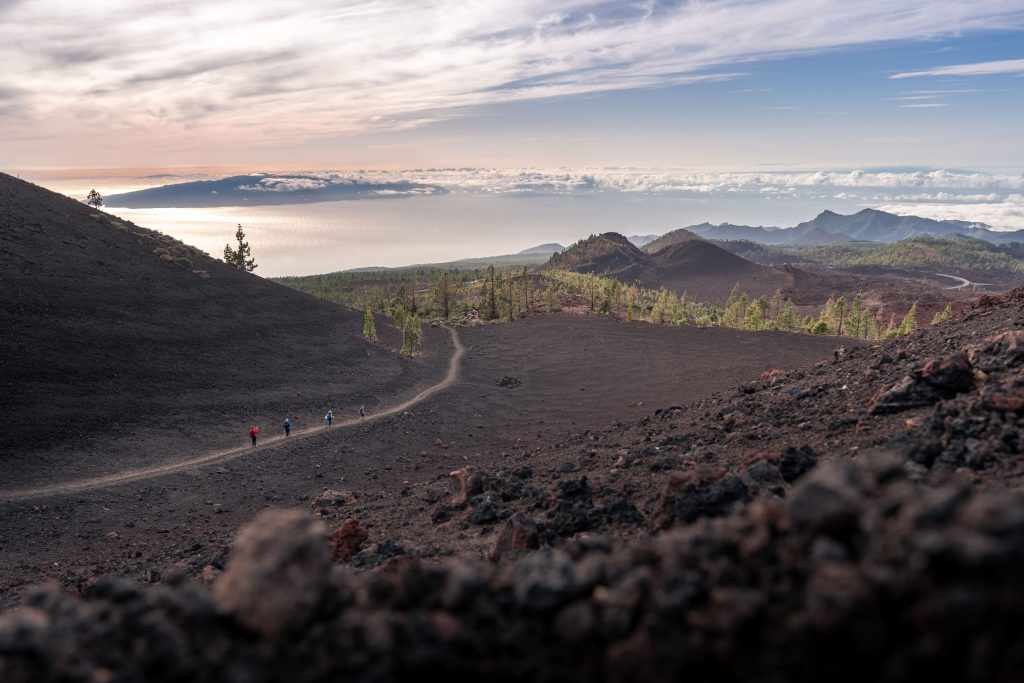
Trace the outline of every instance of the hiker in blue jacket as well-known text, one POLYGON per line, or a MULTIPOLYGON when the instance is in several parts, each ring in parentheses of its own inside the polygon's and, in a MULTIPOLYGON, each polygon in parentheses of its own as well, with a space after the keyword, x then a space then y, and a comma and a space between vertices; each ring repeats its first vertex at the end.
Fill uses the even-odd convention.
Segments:
POLYGON ((283 424, 284 429, 286 437, 290 435, 291 427, 292 429, 292 424, 290 420, 286 418, 283 424))
POLYGON ((328 426, 331 426, 333 419, 333 413, 330 409, 325 413, 324 418, 325 422, 326 421, 328 426))

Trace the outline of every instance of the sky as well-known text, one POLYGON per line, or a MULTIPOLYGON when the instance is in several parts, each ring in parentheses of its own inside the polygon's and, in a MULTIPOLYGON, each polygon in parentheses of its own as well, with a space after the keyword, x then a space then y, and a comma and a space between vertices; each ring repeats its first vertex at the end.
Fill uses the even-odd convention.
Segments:
POLYGON ((696 187, 713 173, 712 185, 763 173, 772 189, 820 173, 851 179, 848 185, 826 182, 834 196, 849 191, 876 206, 992 222, 1001 227, 1024 227, 1021 180, 1024 169, 1024 0, 720 0, 615 2, 575 0, 304 0, 300 2, 165 0, 0 0, 0 165, 34 178, 75 169, 139 169, 137 176, 174 168, 183 177, 212 177, 211 166, 231 172, 318 170, 410 172, 415 169, 471 169, 474 176, 530 172, 575 174, 615 180, 624 173, 673 174, 675 184, 696 187), (890 173, 908 180, 866 187, 857 174, 890 173), (946 186, 927 175, 945 172, 946 186))

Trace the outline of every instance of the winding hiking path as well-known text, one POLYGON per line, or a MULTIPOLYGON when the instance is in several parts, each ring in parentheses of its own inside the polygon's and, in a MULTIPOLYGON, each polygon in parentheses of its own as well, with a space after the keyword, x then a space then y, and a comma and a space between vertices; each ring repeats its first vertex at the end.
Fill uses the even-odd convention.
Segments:
POLYGON ((949 290, 956 290, 970 286, 983 287, 993 286, 989 283, 973 282, 967 279, 958 276, 939 273, 933 273, 937 276, 952 279, 961 283, 953 286, 945 287, 949 290))
POLYGON ((455 328, 448 327, 455 349, 449 363, 447 374, 440 382, 425 389, 404 402, 367 416, 363 419, 353 418, 337 422, 331 427, 296 431, 289 437, 282 436, 265 438, 256 446, 244 446, 218 451, 176 462, 40 487, 0 491, 0 502, 15 502, 105 488, 187 471, 232 460, 248 454, 257 453, 274 447, 287 439, 288 443, 322 434, 326 431, 349 427, 362 423, 378 420, 404 411, 452 385, 459 377, 461 360, 465 350, 455 328))

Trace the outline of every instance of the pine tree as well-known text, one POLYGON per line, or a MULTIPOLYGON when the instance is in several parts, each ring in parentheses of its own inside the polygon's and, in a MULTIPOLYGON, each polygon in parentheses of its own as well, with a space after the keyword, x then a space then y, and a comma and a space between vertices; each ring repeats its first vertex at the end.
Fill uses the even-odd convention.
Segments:
POLYGON ((87 196, 86 203, 90 206, 97 208, 101 207, 103 204, 103 200, 101 194, 95 189, 91 189, 87 196))
POLYGON ((378 342, 378 337, 375 325, 374 316, 368 303, 365 310, 363 334, 364 339, 373 342, 378 342))
POLYGON ((856 338, 862 337, 865 331, 867 311, 865 310, 863 302, 863 291, 858 291, 854 298, 849 315, 848 330, 849 335, 856 338))
POLYGON ((497 273, 493 282, 491 295, 493 300, 493 309, 494 317, 491 319, 500 319, 502 316, 502 311, 504 303, 504 294, 505 288, 503 274, 497 273))
POLYGON ((610 314, 612 309, 612 288, 606 285, 603 289, 603 295, 598 311, 602 314, 610 314))
POLYGON ((450 317, 452 300, 452 293, 448 273, 444 272, 440 278, 436 281, 432 293, 434 306, 441 314, 443 319, 447 321, 450 317))
POLYGON ((772 321, 777 321, 782 309, 782 297, 781 290, 776 289, 771 298, 769 316, 772 321))
POLYGON ((522 272, 521 276, 523 299, 523 307, 524 313, 528 315, 531 311, 531 296, 532 284, 530 280, 527 267, 524 266, 522 272))
POLYGON ((553 285, 549 283, 546 294, 547 304, 547 309, 550 314, 561 310, 561 308, 556 294, 553 285))
POLYGON ((779 329, 787 331, 793 331, 798 325, 798 319, 792 301, 787 299, 783 305, 776 319, 776 325, 779 329))
POLYGON ((499 315, 497 297, 495 287, 495 269, 493 265, 489 265, 487 271, 487 277, 484 284, 485 288, 486 301, 485 306, 485 319, 490 320, 494 320, 500 317, 499 315))
POLYGON ((846 310, 846 305, 847 303, 845 297, 841 296, 835 303, 834 311, 837 318, 837 334, 841 336, 843 332, 844 319, 846 310))
POLYGON ((245 234, 241 225, 238 225, 235 237, 237 241, 238 245, 237 249, 232 249, 230 244, 226 244, 224 252, 224 261, 240 270, 251 272, 255 270, 257 266, 252 258, 249 245, 245 240, 245 234))
POLYGON ((901 323, 899 327, 899 335, 907 335, 917 329, 916 313, 917 311, 917 302, 914 302, 901 323))
POLYGON ((946 306, 942 311, 936 313, 931 322, 932 326, 933 325, 939 324, 948 320, 952 317, 953 312, 951 303, 946 306))
POLYGON ((421 347, 421 337, 420 324, 417 318, 410 316, 406 321, 403 330, 403 345, 400 351, 401 355, 408 357, 412 357, 417 350, 421 347))
POLYGON ((506 300, 508 307, 507 311, 509 323, 510 322, 514 321, 515 316, 514 305, 515 301, 514 292, 514 278, 511 273, 506 280, 506 300))

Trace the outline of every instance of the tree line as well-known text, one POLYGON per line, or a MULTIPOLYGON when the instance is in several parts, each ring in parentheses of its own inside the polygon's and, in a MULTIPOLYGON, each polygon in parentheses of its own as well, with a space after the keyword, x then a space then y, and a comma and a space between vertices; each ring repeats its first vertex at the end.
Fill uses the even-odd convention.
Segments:
MULTIPOLYGON (((748 330, 768 330, 844 336, 878 340, 906 335, 919 327, 916 302, 901 318, 883 318, 866 305, 862 291, 849 300, 843 296, 833 297, 811 314, 777 291, 770 296, 750 296, 736 285, 723 306, 664 289, 648 289, 609 278, 563 270, 502 269, 491 266, 485 269, 457 270, 436 272, 419 269, 378 273, 353 273, 278 279, 285 284, 318 297, 365 311, 367 326, 363 334, 369 338, 377 335, 369 326, 374 315, 388 316, 403 334, 403 352, 414 353, 419 344, 416 335, 422 322, 437 324, 465 324, 473 320, 508 321, 539 313, 554 313, 570 307, 579 312, 664 325, 711 327, 716 326, 748 330)), ((949 306, 932 320, 933 325, 950 317, 953 309, 949 306)))

